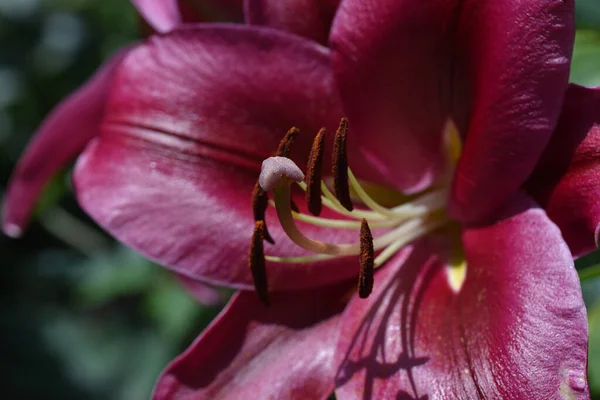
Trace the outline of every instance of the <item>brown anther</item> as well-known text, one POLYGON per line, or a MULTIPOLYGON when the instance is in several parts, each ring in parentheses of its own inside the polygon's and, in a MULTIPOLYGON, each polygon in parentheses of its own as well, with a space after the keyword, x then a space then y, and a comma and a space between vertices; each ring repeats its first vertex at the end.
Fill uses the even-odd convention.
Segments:
POLYGON ((334 139, 333 160, 332 172, 334 179, 334 188, 336 197, 342 205, 345 208, 349 211, 353 211, 353 205, 351 199, 348 178, 348 163, 346 147, 346 140, 348 129, 348 122, 346 118, 342 118, 334 139))
POLYGON ((322 166, 324 143, 326 132, 326 128, 321 128, 314 140, 309 156, 306 174, 306 183, 307 187, 306 194, 306 201, 309 211, 314 215, 318 216, 322 210, 321 189, 322 166))
MULTIPOLYGON (((299 129, 295 127, 291 127, 287 132, 280 142, 275 156, 287 157, 288 159, 291 151, 291 148, 295 140, 299 133, 299 129)), ((291 209, 296 212, 300 212, 298 206, 291 199, 290 204, 291 209)))
POLYGON ((249 258, 249 265, 252 275, 256 292, 261 302, 266 306, 270 306, 268 290, 266 267, 263 243, 265 232, 265 225, 264 221, 256 221, 251 243, 249 258))
POLYGON ((360 269, 358 283, 359 298, 367 298, 372 292, 374 280, 374 247, 372 235, 366 219, 362 219, 360 233, 360 269))
POLYGON ((253 215, 255 222, 263 221, 264 227, 264 239, 270 243, 275 244, 274 240, 268 231, 265 221, 265 216, 266 210, 268 206, 268 196, 266 192, 262 189, 260 185, 257 180, 257 182, 254 187, 252 195, 252 207, 253 215))
POLYGON ((295 127, 291 127, 287 132, 283 138, 280 142, 276 154, 276 156, 284 157, 289 158, 291 147, 299 133, 299 129, 295 127))

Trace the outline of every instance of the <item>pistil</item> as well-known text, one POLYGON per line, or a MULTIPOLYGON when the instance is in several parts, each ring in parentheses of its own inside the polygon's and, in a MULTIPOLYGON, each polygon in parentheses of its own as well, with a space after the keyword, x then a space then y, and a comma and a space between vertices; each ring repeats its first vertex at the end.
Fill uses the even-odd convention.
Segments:
MULTIPOLYGON (((260 185, 258 181, 257 181, 254 187, 252 195, 252 205, 253 215, 255 222, 263 221, 264 240, 272 244, 276 243, 268 231, 265 220, 265 213, 268 206, 268 198, 267 194, 260 185)), ((289 129, 280 142, 275 156, 285 157, 289 157, 290 155, 291 148, 299 132, 298 128, 294 127, 289 129)), ((292 207, 297 211, 297 207, 292 203, 292 207)))

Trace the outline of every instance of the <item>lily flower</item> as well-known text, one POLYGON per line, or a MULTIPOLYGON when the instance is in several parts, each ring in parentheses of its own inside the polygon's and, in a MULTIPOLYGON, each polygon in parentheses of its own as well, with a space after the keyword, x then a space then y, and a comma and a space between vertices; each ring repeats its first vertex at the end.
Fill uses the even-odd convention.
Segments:
POLYGON ((79 203, 99 224, 118 239, 183 276, 200 281, 242 289, 200 337, 164 371, 155 388, 154 398, 326 398, 334 389, 338 399, 369 398, 588 398, 586 314, 572 257, 590 250, 599 217, 590 203, 594 192, 593 149, 599 116, 597 90, 567 86, 573 39, 573 2, 569 0, 420 2, 389 0, 343 0, 336 14, 326 47, 312 40, 268 27, 216 24, 178 28, 150 39, 128 53, 115 72, 99 134, 78 159, 73 177, 79 203), (546 164, 553 167, 550 180, 537 179, 546 164), (324 160, 333 159, 332 173, 321 176, 324 160), (584 192, 571 195, 565 190, 580 191, 578 176, 586 176, 584 192), (574 105, 583 97, 597 101, 581 109, 574 105), (589 207, 569 214, 572 203, 589 207), (569 152, 561 152, 561 139, 569 143, 569 152), (274 208, 263 195, 271 191, 274 208))

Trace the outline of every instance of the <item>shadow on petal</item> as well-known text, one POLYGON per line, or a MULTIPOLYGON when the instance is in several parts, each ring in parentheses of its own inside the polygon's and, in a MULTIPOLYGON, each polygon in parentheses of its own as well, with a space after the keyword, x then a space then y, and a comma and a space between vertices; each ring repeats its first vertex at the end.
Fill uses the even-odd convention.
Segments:
MULTIPOLYGON (((428 363, 431 357, 429 354, 419 354, 415 349, 416 328, 425 292, 430 283, 442 266, 437 257, 426 246, 416 245, 406 249, 393 263, 376 275, 376 290, 366 302, 350 304, 344 316, 345 320, 360 318, 349 341, 338 346, 338 351, 345 347, 345 353, 341 361, 339 370, 336 376, 336 387, 341 387, 360 374, 364 385, 360 390, 362 399, 379 398, 374 392, 375 380, 386 380, 401 371, 410 391, 398 390, 392 398, 403 399, 427 399, 427 395, 420 392, 414 380, 415 370, 428 363), (356 308, 364 309, 369 308, 365 313, 357 312, 356 308)), ((344 342, 344 329, 342 328, 342 342, 344 342)))

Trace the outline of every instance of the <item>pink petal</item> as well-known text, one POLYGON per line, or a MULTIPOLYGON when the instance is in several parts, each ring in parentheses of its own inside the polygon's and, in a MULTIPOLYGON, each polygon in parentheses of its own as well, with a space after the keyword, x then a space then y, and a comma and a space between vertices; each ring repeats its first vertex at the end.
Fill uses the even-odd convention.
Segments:
POLYGON ((463 286, 456 292, 448 283, 446 261, 452 253, 452 243, 458 244, 458 238, 432 237, 417 243, 375 275, 375 290, 366 301, 354 297, 344 312, 336 359, 341 363, 336 394, 340 400, 369 398, 460 399, 482 398, 541 399, 588 399, 589 395, 586 377, 587 349, 587 329, 586 316, 579 283, 570 253, 557 228, 539 208, 532 207, 530 200, 516 200, 498 222, 465 230, 461 236, 469 268, 463 286))
POLYGON ((171 30, 182 23, 182 16, 179 9, 178 0, 131 0, 138 12, 144 20, 154 31, 162 33, 167 32, 171 30))
POLYGON ((330 37, 333 65, 347 116, 350 122, 351 139, 349 141, 350 165, 354 170, 356 163, 365 164, 362 179, 389 185, 409 193, 428 187, 443 167, 441 143, 441 134, 448 112, 441 100, 440 85, 441 61, 449 57, 439 51, 443 37, 441 32, 447 12, 427 1, 397 0, 347 0, 341 2, 334 21, 330 37))
POLYGON ((172 30, 181 24, 208 21, 218 21, 220 20, 237 22, 242 20, 242 0, 131 0, 141 17, 146 22, 153 32, 164 33, 172 30))
POLYGON ((584 255, 596 249, 600 220, 600 137, 600 88, 592 89, 571 85, 567 91, 561 116, 555 132, 543 156, 527 184, 527 189, 538 202, 544 206, 548 215, 559 227, 574 256, 584 255))
POLYGON ((345 305, 340 299, 349 288, 344 285, 306 292, 292 292, 273 296, 271 307, 265 308, 254 293, 246 292, 237 293, 220 315, 190 347, 167 367, 156 384, 153 399, 158 400, 191 398, 196 399, 326 399, 333 390, 335 369, 333 359, 338 333, 339 314, 345 305))
POLYGON ((327 43, 329 33, 334 14, 339 4, 339 0, 293 0, 289 1, 273 0, 245 0, 246 16, 246 20, 249 24, 269 26, 274 28, 288 31, 314 40, 323 44, 327 43))
POLYGON ((572 1, 549 0, 488 2, 475 1, 347 0, 342 3, 335 18, 330 39, 333 52, 333 62, 346 112, 359 140, 351 155, 351 161, 365 159, 372 168, 364 178, 388 184, 408 192, 424 189, 434 181, 444 166, 442 133, 448 118, 452 119, 467 140, 454 187, 451 209, 453 216, 466 221, 491 211, 519 187, 530 173, 549 138, 556 121, 568 76, 568 63, 573 41, 572 1))
POLYGON ((14 237, 20 236, 28 223, 37 200, 44 186, 58 170, 64 167, 81 152, 91 139, 99 133, 99 127, 104 111, 108 88, 115 68, 127 53, 128 48, 118 52, 98 70, 90 80, 55 107, 42 123, 19 160, 10 180, 3 206, 2 229, 8 235, 14 237))
MULTIPOLYGON (((334 130, 340 113, 328 64, 328 51, 318 45, 274 30, 251 27, 207 26, 179 30, 151 40, 129 55, 120 70, 111 94, 100 140, 90 146, 79 160, 74 174, 76 190, 80 204, 102 226, 118 239, 151 258, 183 275, 217 285, 250 288, 252 280, 247 263, 247 254, 254 225, 251 210, 251 192, 258 177, 261 161, 272 153, 286 130, 294 124, 302 130, 292 152, 303 166, 306 161, 310 144, 319 127, 325 125, 334 130)), ((358 264, 343 260, 306 265, 272 264, 268 266, 270 284, 273 289, 310 287, 358 274, 358 264)), ((268 227, 278 244, 266 247, 266 254, 292 255, 305 254, 283 234, 271 208, 267 220, 268 227)), ((310 236, 327 241, 358 242, 358 231, 323 229, 303 224, 301 228, 310 236)))
POLYGON ((474 220, 493 210, 509 198, 525 181, 534 168, 552 134, 559 115, 568 80, 570 59, 574 40, 574 6, 572 0, 542 0, 524 1, 518 0, 479 2, 472 0, 462 13, 458 44, 466 48, 465 69, 472 78, 472 104, 467 137, 455 177, 449 210, 451 215, 462 220, 474 220))
POLYGON ((225 303, 226 297, 224 293, 215 287, 181 275, 177 275, 177 277, 185 289, 200 303, 209 306, 221 305, 225 303))

